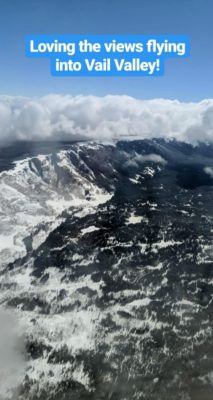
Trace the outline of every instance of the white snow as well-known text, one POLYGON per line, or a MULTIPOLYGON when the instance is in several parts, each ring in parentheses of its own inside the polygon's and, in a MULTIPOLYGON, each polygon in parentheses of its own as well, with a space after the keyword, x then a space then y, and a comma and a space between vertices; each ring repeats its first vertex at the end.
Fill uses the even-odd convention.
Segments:
POLYGON ((146 219, 142 216, 137 216, 133 213, 132 212, 128 218, 127 219, 126 225, 127 223, 127 225, 132 224, 137 224, 144 220, 145 221, 146 219))
POLYGON ((1 220, 0 243, 0 265, 4 265, 26 254, 26 247, 24 241, 25 237, 31 237, 33 249, 36 249, 46 238, 51 230, 55 229, 63 220, 61 216, 62 212, 71 208, 73 213, 78 210, 85 215, 90 212, 94 212, 97 205, 106 202, 111 198, 112 194, 106 192, 98 187, 92 182, 93 176, 88 169, 88 177, 82 176, 79 172, 77 168, 73 165, 69 156, 69 151, 60 151, 57 155, 57 164, 58 168, 63 168, 70 176, 70 182, 64 184, 63 181, 58 181, 58 177, 50 155, 40 155, 36 157, 36 164, 34 157, 15 162, 13 169, 0 173, 0 208, 1 220), (90 193, 90 200, 85 199, 85 189, 90 193))
POLYGON ((98 230, 100 229, 94 226, 89 226, 89 227, 82 229, 81 230, 82 235, 86 235, 85 234, 93 232, 98 230))

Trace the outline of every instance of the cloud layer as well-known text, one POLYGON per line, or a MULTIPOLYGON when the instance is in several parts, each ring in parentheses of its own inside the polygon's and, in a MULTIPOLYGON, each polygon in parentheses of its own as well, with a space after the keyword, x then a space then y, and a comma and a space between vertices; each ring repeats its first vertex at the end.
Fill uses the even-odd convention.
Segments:
POLYGON ((149 100, 140 100, 126 96, 107 96, 103 97, 89 96, 50 95, 38 98, 28 98, 0 96, 0 144, 16 140, 43 140, 74 139, 85 138, 105 140, 131 138, 149 138, 158 137, 171 138, 195 144, 199 141, 213 142, 213 99, 204 100, 198 103, 184 103, 174 100, 157 99, 149 100))

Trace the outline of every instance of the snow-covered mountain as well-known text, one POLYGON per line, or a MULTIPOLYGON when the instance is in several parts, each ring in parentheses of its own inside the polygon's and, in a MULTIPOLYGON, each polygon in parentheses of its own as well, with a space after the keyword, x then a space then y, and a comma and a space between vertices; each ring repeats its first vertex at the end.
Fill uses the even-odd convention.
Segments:
POLYGON ((110 400, 151 399, 167 400, 210 399, 213 391, 212 322, 213 268, 213 202, 213 147, 209 145, 192 146, 174 141, 146 140, 109 144, 88 143, 38 144, 34 145, 23 143, 0 150, 0 264, 1 306, 0 321, 10 333, 10 338, 3 332, 0 336, 0 351, 6 354, 7 364, 0 362, 0 399, 28 400, 48 399, 110 400))
POLYGON ((34 249, 39 246, 53 229, 63 221, 62 212, 71 208, 76 208, 83 207, 89 211, 99 204, 106 201, 111 197, 109 192, 107 192, 96 184, 96 178, 94 174, 80 156, 80 150, 78 147, 67 151, 63 150, 55 154, 38 155, 14 162, 14 168, 8 171, 1 172, 0 177, 0 212, 2 217, 0 239, 0 253, 1 263, 6 264, 14 260, 18 257, 22 257, 26 254, 28 249, 34 249))

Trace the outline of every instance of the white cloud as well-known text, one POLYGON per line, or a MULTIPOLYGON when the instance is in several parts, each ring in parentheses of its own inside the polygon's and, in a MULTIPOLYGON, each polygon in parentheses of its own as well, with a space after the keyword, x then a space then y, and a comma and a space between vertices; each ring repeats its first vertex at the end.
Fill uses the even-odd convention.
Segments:
POLYGON ((213 99, 205 100, 198 103, 184 103, 174 100, 157 99, 149 100, 140 100, 127 96, 107 96, 103 97, 89 96, 50 95, 38 98, 28 98, 0 96, 0 142, 17 139, 21 140, 60 139, 66 139, 91 138, 103 140, 129 138, 145 138, 160 137, 169 138, 173 137, 179 140, 192 143, 197 143, 197 141, 213 142, 213 99))
POLYGON ((130 159, 128 154, 125 156, 129 158, 125 164, 127 166, 138 167, 139 164, 141 164, 145 163, 149 161, 155 163, 161 164, 165 164, 167 163, 165 159, 159 155, 155 154, 150 154, 144 155, 135 153, 130 159))
POLYGON ((25 359, 26 357, 24 348, 24 344, 23 333, 19 325, 17 320, 14 315, 5 310, 1 308, 0 311, 0 322, 1 326, 0 333, 0 355, 1 353, 0 362, 0 398, 12 398, 12 391, 19 385, 20 385, 24 377, 26 364, 25 359))
POLYGON ((210 176, 212 179, 213 177, 213 168, 211 167, 205 167, 204 170, 204 172, 210 176))

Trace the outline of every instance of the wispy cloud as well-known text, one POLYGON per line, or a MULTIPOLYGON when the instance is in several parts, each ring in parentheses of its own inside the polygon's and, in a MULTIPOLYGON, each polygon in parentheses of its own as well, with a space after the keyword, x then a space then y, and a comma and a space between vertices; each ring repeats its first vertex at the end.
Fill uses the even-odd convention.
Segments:
POLYGON ((126 155, 128 159, 127 160, 125 164, 127 166, 138 167, 138 165, 148 162, 151 162, 159 164, 165 164, 168 162, 159 155, 155 154, 148 154, 144 155, 135 153, 131 158, 128 154, 126 155))
POLYGON ((205 167, 204 170, 204 172, 210 176, 212 179, 213 177, 213 168, 211 167, 205 167))

